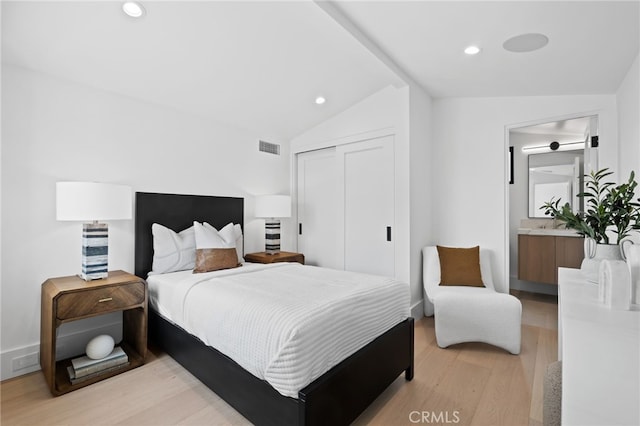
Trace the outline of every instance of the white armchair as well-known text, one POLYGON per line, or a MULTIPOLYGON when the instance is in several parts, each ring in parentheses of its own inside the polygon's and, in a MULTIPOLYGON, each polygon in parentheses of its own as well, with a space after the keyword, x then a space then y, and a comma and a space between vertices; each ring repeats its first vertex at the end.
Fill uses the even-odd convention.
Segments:
POLYGON ((521 317, 522 307, 520 301, 512 295, 495 292, 490 261, 490 251, 480 248, 480 273, 485 287, 453 286, 441 286, 440 261, 436 246, 423 247, 423 279, 425 316, 434 315, 437 346, 444 347, 463 342, 483 342, 503 348, 514 354, 520 354, 521 338, 521 317))

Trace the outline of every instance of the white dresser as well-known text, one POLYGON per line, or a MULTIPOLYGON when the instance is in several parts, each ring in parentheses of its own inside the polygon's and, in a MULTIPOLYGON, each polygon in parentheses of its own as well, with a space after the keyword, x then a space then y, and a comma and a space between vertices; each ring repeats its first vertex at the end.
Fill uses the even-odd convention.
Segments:
POLYGON ((597 300, 597 285, 584 280, 580 271, 576 269, 559 268, 559 346, 559 357, 562 361, 562 424, 567 426, 606 425, 640 425, 640 311, 636 305, 632 311, 611 310, 597 300))

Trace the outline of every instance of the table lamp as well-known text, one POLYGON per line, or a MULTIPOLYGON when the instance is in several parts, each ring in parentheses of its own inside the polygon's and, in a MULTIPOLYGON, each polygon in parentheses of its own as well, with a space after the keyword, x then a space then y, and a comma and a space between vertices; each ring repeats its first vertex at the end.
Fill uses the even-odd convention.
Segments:
POLYGON ((108 225, 98 221, 132 219, 132 196, 131 187, 122 185, 88 182, 56 182, 56 219, 60 221, 84 221, 82 239, 82 268, 80 277, 87 281, 108 277, 108 225))
POLYGON ((291 217, 291 201, 290 196, 284 195, 264 195, 256 197, 255 214, 257 218, 265 218, 265 251, 267 254, 274 255, 280 252, 280 218, 291 217))

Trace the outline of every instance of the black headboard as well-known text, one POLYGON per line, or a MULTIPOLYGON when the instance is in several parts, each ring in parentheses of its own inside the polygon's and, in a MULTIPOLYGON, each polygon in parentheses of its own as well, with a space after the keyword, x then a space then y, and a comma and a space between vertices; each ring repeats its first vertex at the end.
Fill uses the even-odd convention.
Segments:
POLYGON ((145 279, 152 266, 153 252, 153 241, 151 227, 153 223, 157 223, 179 232, 191 226, 194 221, 207 222, 219 229, 231 222, 238 224, 244 229, 244 198, 190 195, 136 192, 135 221, 135 274, 145 279))

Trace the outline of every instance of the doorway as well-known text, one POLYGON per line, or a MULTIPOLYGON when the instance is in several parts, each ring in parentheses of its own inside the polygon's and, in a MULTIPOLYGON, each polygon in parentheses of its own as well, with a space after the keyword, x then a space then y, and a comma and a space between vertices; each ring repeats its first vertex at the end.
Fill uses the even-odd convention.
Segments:
POLYGON ((552 219, 540 214, 539 209, 541 202, 561 198, 563 204, 568 201, 576 212, 582 209, 581 201, 577 194, 582 191, 583 175, 591 170, 597 170, 598 120, 597 115, 574 115, 576 116, 541 121, 507 127, 506 136, 510 154, 512 177, 512 183, 508 184, 508 272, 510 289, 557 295, 557 286, 518 279, 518 228, 553 227, 552 219))

